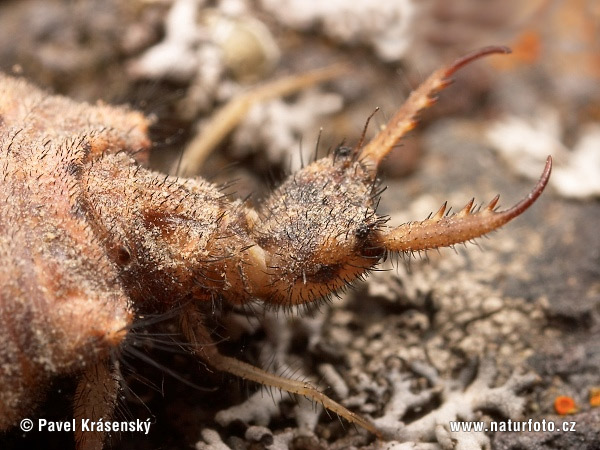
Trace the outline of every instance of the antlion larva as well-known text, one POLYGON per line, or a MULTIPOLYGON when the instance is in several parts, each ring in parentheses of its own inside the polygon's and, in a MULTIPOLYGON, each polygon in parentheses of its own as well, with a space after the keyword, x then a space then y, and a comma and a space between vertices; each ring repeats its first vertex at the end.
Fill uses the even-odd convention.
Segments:
MULTIPOLYGON (((383 130, 367 144, 340 148, 291 175, 255 210, 243 202, 225 197, 215 186, 201 179, 167 176, 139 166, 151 144, 147 136, 148 121, 139 113, 120 107, 80 104, 59 96, 50 96, 23 81, 0 76, 0 194, 2 200, 0 254, 0 340, 0 431, 10 428, 36 407, 53 376, 71 374, 79 378, 74 410, 75 418, 110 419, 117 396, 118 376, 110 355, 117 353, 137 315, 149 305, 179 309, 181 329, 193 353, 217 369, 321 402, 326 408, 380 436, 371 422, 330 399, 309 383, 286 379, 219 353, 199 309, 209 301, 220 300, 239 305, 255 299, 282 308, 317 301, 368 273, 388 253, 423 251, 469 241, 498 228, 524 212, 542 194, 551 173, 550 156, 536 186, 524 199, 505 211, 496 211, 497 197, 475 213, 472 201, 454 215, 445 215, 444 205, 433 217, 392 228, 376 213, 379 165, 406 132, 414 127, 417 113, 433 103, 432 95, 449 85, 448 78, 461 67, 482 56, 509 51, 502 47, 490 47, 474 52, 433 73, 409 98, 383 130)), ((101 448, 105 435, 77 431, 78 448, 101 448)))

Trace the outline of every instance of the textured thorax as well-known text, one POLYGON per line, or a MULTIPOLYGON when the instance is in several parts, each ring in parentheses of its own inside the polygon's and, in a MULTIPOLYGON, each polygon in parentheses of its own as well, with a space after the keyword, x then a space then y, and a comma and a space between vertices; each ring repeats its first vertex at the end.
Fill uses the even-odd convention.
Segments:
POLYGON ((136 302, 155 301, 171 303, 187 298, 208 299, 227 288, 227 272, 238 270, 244 249, 255 244, 249 239, 245 216, 246 211, 241 202, 232 202, 214 186, 200 179, 181 179, 160 174, 140 167, 126 154, 118 154, 105 157, 91 165, 82 178, 85 213, 103 241, 109 256, 116 264, 125 289, 136 302))

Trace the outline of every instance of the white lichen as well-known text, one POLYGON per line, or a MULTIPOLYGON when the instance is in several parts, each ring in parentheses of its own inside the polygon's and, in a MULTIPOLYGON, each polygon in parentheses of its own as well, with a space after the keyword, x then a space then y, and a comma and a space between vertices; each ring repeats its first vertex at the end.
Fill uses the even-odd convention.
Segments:
POLYGON ((556 159, 550 183, 562 197, 580 199, 600 197, 600 189, 600 124, 592 123, 580 126, 578 139, 571 150, 563 142, 564 127, 557 110, 548 108, 540 111, 531 118, 525 118, 517 116, 509 116, 490 125, 486 134, 488 141, 500 153, 515 172, 530 179, 535 179, 546 157, 550 154, 556 159))
POLYGON ((274 100, 254 106, 233 134, 233 141, 237 150, 236 156, 251 150, 255 151, 259 149, 264 152, 271 163, 286 162, 292 171, 299 169, 303 163, 308 162, 315 151, 314 144, 318 138, 319 122, 323 116, 334 113, 342 109, 343 103, 342 97, 338 94, 322 92, 318 87, 302 92, 292 104, 280 99, 274 100))
POLYGON ((269 424, 272 417, 279 414, 279 405, 276 399, 281 398, 279 395, 271 397, 267 392, 260 390, 255 393, 242 403, 218 412, 215 417, 216 422, 222 426, 226 426, 235 421, 239 420, 245 423, 250 423, 264 426, 269 424))
POLYGON ((268 28, 251 14, 245 1, 221 1, 213 8, 205 8, 205 0, 175 0, 164 18, 164 39, 150 48, 129 64, 129 74, 135 78, 158 79, 167 79, 190 84, 188 94, 180 109, 181 116, 192 119, 196 114, 210 110, 216 100, 226 100, 241 89, 238 81, 257 81, 270 72, 275 66, 280 56, 278 47, 268 28))
POLYGON ((195 446, 195 450, 231 450, 231 448, 224 443, 221 438, 218 432, 214 430, 210 429, 204 429, 201 433, 202 441, 197 442, 195 446))
POLYGON ((289 445, 293 437, 293 433, 289 432, 280 433, 275 435, 267 428, 263 427, 252 426, 247 429, 245 435, 245 439, 250 442, 260 443, 262 448, 269 450, 289 450, 289 445))
POLYGON ((552 184, 560 194, 567 198, 576 198, 580 199, 589 198, 600 198, 600 124, 592 124, 582 127, 581 135, 569 155, 566 164, 557 167, 553 176, 552 184))
POLYGON ((183 81, 189 80, 195 76, 201 63, 200 57, 202 53, 196 50, 201 41, 207 41, 207 37, 197 25, 198 10, 203 4, 204 0, 178 0, 173 3, 164 20, 165 36, 163 40, 148 50, 130 65, 129 70, 134 77, 159 78, 168 78, 183 81))
POLYGON ((482 432, 463 433, 451 431, 449 425, 450 421, 473 421, 482 419, 482 411, 494 411, 507 418, 518 419, 522 416, 525 400, 518 393, 535 382, 537 378, 534 374, 522 375, 514 373, 503 385, 492 387, 496 374, 495 363, 490 359, 484 359, 473 382, 463 381, 470 379, 469 373, 464 373, 462 379, 443 380, 433 370, 422 370, 420 375, 427 377, 431 387, 418 394, 412 393, 407 376, 392 372, 388 378, 391 384, 392 396, 386 408, 383 416, 375 420, 376 425, 392 440, 399 442, 424 442, 437 443, 444 449, 478 450, 490 448, 489 438, 482 432), (434 394, 439 395, 440 405, 424 416, 412 422, 405 424, 402 420, 407 411, 421 407, 432 399, 434 394))
POLYGON ((356 0, 351 2, 343 0, 322 1, 318 0, 261 0, 260 5, 283 25, 299 30, 310 30, 319 29, 320 33, 345 44, 360 44, 372 46, 380 58, 385 61, 396 61, 402 58, 409 49, 414 36, 413 29, 417 7, 413 0, 386 0, 374 2, 370 0, 356 0))
POLYGON ((321 364, 318 369, 323 378, 323 381, 331 388, 338 398, 347 398, 349 394, 349 389, 347 384, 343 378, 336 370, 334 366, 330 364, 321 364))
MULTIPOLYGON (((260 366, 272 373, 278 374, 287 378, 306 380, 311 379, 304 373, 299 361, 290 354, 290 348, 294 334, 295 327, 285 315, 267 311, 261 314, 262 322, 267 338, 266 342, 262 343, 259 357, 260 366)), ((290 399, 288 394, 275 388, 261 388, 242 403, 216 413, 215 420, 222 426, 226 426, 237 420, 244 423, 262 426, 267 426, 272 418, 280 414, 279 404, 290 399)), ((315 404, 301 397, 294 398, 296 404, 294 410, 297 426, 294 435, 312 435, 317 424, 322 408, 321 404, 315 404)), ((261 309, 257 305, 257 311, 261 309)), ((309 325, 308 329, 313 329, 309 325)))
MULTIPOLYGON (((186 120, 193 120, 212 111, 218 104, 224 104, 248 91, 248 84, 264 80, 276 66, 280 56, 277 43, 266 25, 255 17, 247 3, 241 0, 222 1, 207 10, 202 0, 175 0, 171 6, 164 20, 165 35, 163 40, 149 49, 129 65, 129 72, 135 78, 158 79, 168 79, 187 84, 187 93, 177 105, 178 116, 186 120)), ((315 87, 304 91, 294 100, 275 99, 254 104, 233 135, 233 156, 242 157, 249 153, 264 151, 269 162, 276 164, 284 162, 293 170, 299 169, 302 160, 307 161, 313 151, 322 117, 340 110, 344 101, 339 94, 326 93, 315 87), (311 143, 301 150, 301 142, 311 143)), ((212 124, 209 119, 199 119, 198 134, 204 133, 204 124, 212 124)))

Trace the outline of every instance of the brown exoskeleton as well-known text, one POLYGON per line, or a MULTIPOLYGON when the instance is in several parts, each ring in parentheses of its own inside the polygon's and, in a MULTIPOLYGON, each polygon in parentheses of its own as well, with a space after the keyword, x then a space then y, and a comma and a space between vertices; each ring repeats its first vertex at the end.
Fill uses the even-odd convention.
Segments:
MULTIPOLYGON (((492 47, 479 50, 432 74, 413 94, 388 124, 370 143, 352 148, 341 147, 297 172, 276 189, 258 210, 224 196, 216 187, 201 179, 166 176, 141 167, 136 160, 149 146, 146 118, 136 112, 100 105, 81 105, 61 97, 51 97, 21 81, 0 76, 0 188, 2 207, 0 215, 0 386, 0 431, 13 426, 41 400, 48 382, 58 374, 79 374, 74 413, 76 418, 110 419, 117 397, 118 381, 108 355, 119 349, 137 313, 149 303, 181 308, 181 329, 195 354, 217 369, 310 398, 343 417, 377 434, 373 424, 327 397, 309 383, 286 379, 219 353, 205 325, 197 303, 219 299, 238 305, 257 299, 281 308, 320 300, 362 276, 389 253, 413 253, 469 241, 498 228, 525 211, 542 194, 551 173, 550 157, 537 185, 524 199, 506 211, 496 211, 497 197, 476 213, 471 200, 458 214, 444 216, 445 206, 429 219, 390 228, 376 212, 379 164, 404 134, 414 126, 416 113, 433 103, 431 95, 448 85, 448 77, 462 66, 484 55, 507 52, 506 48, 492 47)), ((79 448, 102 448, 103 433, 75 432, 79 448)))

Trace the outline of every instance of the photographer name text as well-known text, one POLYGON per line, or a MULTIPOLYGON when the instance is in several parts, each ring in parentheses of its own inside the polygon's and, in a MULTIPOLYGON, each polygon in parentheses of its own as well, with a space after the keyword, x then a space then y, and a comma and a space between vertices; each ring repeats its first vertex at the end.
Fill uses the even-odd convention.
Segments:
MULTIPOLYGON (((138 419, 130 421, 114 421, 99 419, 100 420, 84 419, 73 419, 69 421, 52 421, 40 417, 37 421, 37 431, 56 432, 72 432, 76 431, 87 432, 131 432, 149 434, 151 424, 150 419, 142 420, 138 419)), ((25 419, 21 421, 21 429, 27 432, 33 430, 35 423, 30 419, 25 419)))

